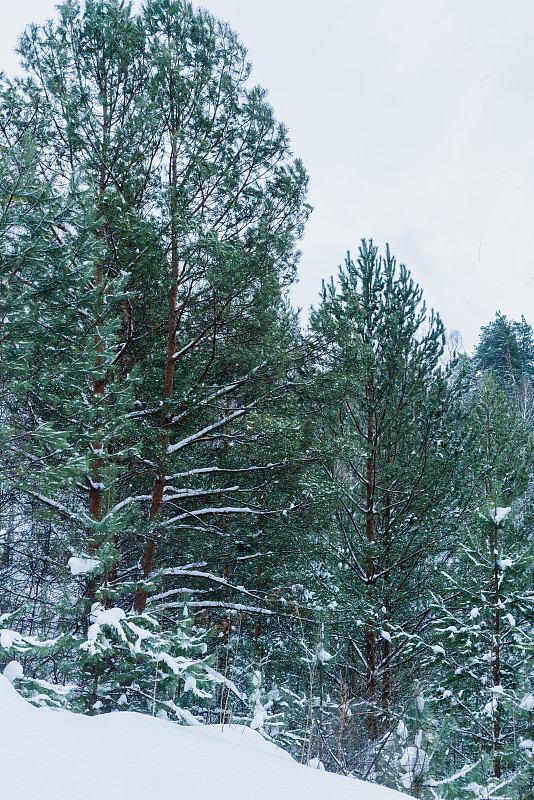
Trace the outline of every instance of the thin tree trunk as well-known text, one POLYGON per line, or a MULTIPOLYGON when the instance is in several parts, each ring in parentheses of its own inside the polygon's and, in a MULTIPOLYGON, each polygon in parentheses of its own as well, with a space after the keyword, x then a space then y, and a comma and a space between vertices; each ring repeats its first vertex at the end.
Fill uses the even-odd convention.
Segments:
MULTIPOLYGON (((102 467, 104 463, 102 457, 103 442, 99 437, 91 446, 92 451, 91 472, 89 479, 89 513, 92 520, 99 521, 102 516, 103 494, 102 467)), ((102 338, 102 330, 103 322, 102 315, 103 297, 106 277, 104 263, 97 261, 94 275, 96 298, 93 311, 95 326, 94 340, 96 355, 94 361, 94 369, 97 376, 104 366, 104 344, 102 338)), ((102 149, 100 164, 98 194, 100 201, 105 193, 107 149, 110 125, 105 86, 101 86, 103 97, 103 110, 102 149)), ((93 405, 98 409, 104 398, 106 381, 105 377, 100 376, 92 381, 93 405)), ((91 608, 94 602, 97 589, 97 578, 89 577, 86 582, 85 591, 87 613, 91 608)), ((98 663, 96 663, 92 675, 91 707, 97 702, 100 672, 98 663)), ((93 533, 88 541, 88 552, 97 551, 102 542, 93 533)), ((102 218, 96 234, 99 239, 105 240, 104 220, 102 218)), ((96 425, 100 424, 97 414, 96 425)))
MULTIPOLYGON (((390 577, 391 551, 392 542, 391 519, 391 497, 388 484, 385 494, 384 501, 384 524, 385 554, 385 563, 386 571, 384 575, 385 594, 384 603, 385 612, 384 617, 384 622, 389 620, 391 601, 391 592, 389 584, 390 577)), ((382 654, 382 700, 381 704, 384 715, 384 721, 387 727, 389 723, 389 711, 391 703, 392 674, 391 655, 392 648, 390 640, 384 638, 382 654)), ((388 456, 388 465, 391 459, 388 456)))
MULTIPOLYGON (((492 668, 492 684, 493 688, 501 685, 500 661, 500 613, 499 572, 497 560, 498 556, 498 526, 494 525, 490 539, 491 554, 493 562, 493 589, 492 618, 491 622, 493 659, 492 668)), ((501 778, 501 764, 500 719, 499 696, 494 693, 492 699, 495 704, 492 717, 493 751, 493 765, 495 778, 501 778)))
MULTIPOLYGON (((105 278, 103 263, 96 262, 94 278, 97 297, 93 312, 95 325, 95 333, 94 338, 96 354, 94 362, 94 368, 97 375, 104 365, 103 352, 104 348, 101 333, 103 323, 101 312, 105 278)), ((98 521, 101 517, 102 509, 102 483, 101 470, 104 462, 100 456, 102 444, 100 440, 93 445, 93 457, 91 467, 89 494, 89 515, 98 521)), ((109 132, 108 105, 104 98, 103 105, 102 151, 99 174, 98 193, 100 201, 105 191, 106 183, 106 167, 107 143, 109 132)), ((106 381, 103 377, 93 380, 93 402, 96 408, 101 403, 104 394, 106 381)), ((101 240, 105 239, 104 221, 101 220, 96 236, 101 240)), ((105 87, 101 86, 101 91, 105 98, 105 87)), ((95 548, 99 543, 94 543, 95 548)))
MULTIPOLYGON (((492 599, 490 605, 491 639, 491 673, 490 680, 492 689, 501 684, 500 664, 500 611, 499 607, 500 601, 498 566, 497 560, 498 556, 498 527, 496 522, 492 527, 489 537, 490 561, 493 565, 492 585, 492 599)), ((495 778, 501 778, 501 764, 500 719, 499 698, 498 694, 493 693, 491 699, 495 706, 492 711, 492 748, 493 770, 495 778)), ((486 407, 486 428, 488 461, 491 460, 493 447, 491 422, 489 408, 486 407)), ((491 476, 486 481, 486 496, 491 499, 496 514, 497 504, 497 497, 491 476)))
MULTIPOLYGON (((255 667, 257 670, 261 670, 262 660, 262 650, 260 642, 261 634, 262 632, 261 617, 258 617, 255 624, 254 635, 254 655, 255 667)), ((257 568, 257 573, 256 588, 258 592, 261 592, 263 587, 263 583, 262 564, 260 563, 257 568)))
MULTIPOLYGON (((168 302, 169 308, 166 358, 163 387, 163 400, 169 400, 173 396, 177 325, 178 315, 177 307, 179 270, 176 222, 177 206, 176 200, 177 176, 177 149, 176 142, 177 128, 173 125, 171 132, 171 157, 169 170, 171 194, 171 272, 172 280, 168 302)), ((165 410, 161 421, 159 469, 154 482, 149 515, 149 530, 141 559, 142 581, 138 584, 134 604, 137 613, 141 613, 145 610, 148 593, 142 582, 148 578, 153 567, 156 547, 156 530, 163 503, 168 448, 170 439, 167 427, 168 421, 167 414, 165 410)), ((171 82, 171 94, 173 88, 171 82)))
MULTIPOLYGON (((366 475, 366 534, 367 544, 366 567, 366 594, 367 604, 370 612, 373 599, 374 589, 374 556, 375 532, 374 505, 374 478, 375 472, 374 439, 374 416, 371 407, 368 412, 366 475)), ((366 672, 366 690, 368 707, 367 716, 367 726, 368 736, 371 741, 375 741, 378 737, 378 723, 376 711, 376 672, 377 662, 376 653, 377 649, 375 623, 374 617, 370 613, 366 620, 364 632, 365 642, 366 672)), ((372 400, 372 387, 367 386, 368 403, 372 400)))

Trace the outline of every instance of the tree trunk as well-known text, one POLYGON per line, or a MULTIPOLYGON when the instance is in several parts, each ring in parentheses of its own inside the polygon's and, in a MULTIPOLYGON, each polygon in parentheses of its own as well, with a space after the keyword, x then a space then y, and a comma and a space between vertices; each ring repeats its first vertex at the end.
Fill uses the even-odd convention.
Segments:
MULTIPOLYGON (((501 685, 500 661, 500 616, 499 569, 497 561, 498 555, 498 527, 495 525, 490 536, 491 555, 493 563, 493 599, 491 613, 492 643, 492 687, 494 688, 501 685)), ((501 778, 501 758, 499 695, 494 693, 491 700, 495 703, 492 716, 492 730, 493 770, 496 778, 501 778)))
MULTIPOLYGON (((366 535, 367 545, 366 568, 366 598, 369 611, 364 628, 366 668, 366 691, 368 708, 367 713, 367 730, 370 741, 375 741, 378 737, 378 722, 376 710, 376 696, 377 682, 376 678, 377 660, 377 648, 375 624, 375 620, 371 612, 375 583, 374 555, 375 533, 374 500, 375 461, 374 444, 374 411, 370 408, 368 412, 366 475, 366 535)), ((369 403, 372 397, 372 386, 368 385, 366 394, 369 403)))
MULTIPOLYGON (((391 496, 388 483, 384 498, 384 525, 385 571, 384 578, 385 592, 384 605, 385 611, 383 619, 384 622, 389 621, 391 601, 391 589, 389 585, 390 577, 391 553, 392 541, 391 518, 391 496)), ((384 716, 384 722, 388 727, 389 723, 389 711, 391 703, 392 673, 391 654, 392 650, 390 640, 384 638, 381 663, 382 681, 382 694, 381 703, 384 716)), ((388 455, 388 466, 391 462, 391 458, 388 455)))
MULTIPOLYGON (((177 208, 176 193, 178 176, 177 167, 177 148, 176 143, 177 129, 174 124, 171 129, 171 154, 169 171, 171 194, 171 272, 172 280, 168 302, 169 308, 166 359, 163 386, 163 402, 172 398, 174 385, 174 375, 178 313, 177 309, 179 272, 176 221, 177 208)), ((141 560, 142 580, 146 581, 153 567, 156 547, 156 534, 157 522, 161 513, 165 484, 165 469, 167 462, 167 451, 170 439, 167 427, 169 421, 165 408, 161 422, 159 470, 154 482, 149 515, 149 529, 141 560)), ((142 581, 137 586, 134 606, 138 614, 145 610, 148 593, 142 581)), ((170 89, 172 94, 172 83, 170 89)))

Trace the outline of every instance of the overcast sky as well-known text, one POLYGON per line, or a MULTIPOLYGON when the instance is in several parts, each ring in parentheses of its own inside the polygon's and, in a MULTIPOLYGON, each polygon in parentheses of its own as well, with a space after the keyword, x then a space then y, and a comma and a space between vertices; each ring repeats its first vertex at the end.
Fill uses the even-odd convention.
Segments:
MULTIPOLYGON (((460 329, 468 352, 477 344, 479 330, 499 310, 511 318, 534 322, 534 5, 526 0, 470 0, 268 0, 206 0, 200 4, 231 23, 250 52, 254 81, 266 87, 278 118, 288 126, 295 154, 302 158, 310 175, 310 201, 315 209, 301 245, 300 283, 293 292, 293 302, 304 309, 317 302, 322 279, 334 274, 349 248, 355 256, 361 237, 371 237, 382 247, 387 240, 398 260, 407 264, 423 289, 427 304, 439 311, 448 329, 460 329)), ((54 16, 55 0, 17 0, 3 9, 0 67, 10 74, 18 61, 12 52, 24 24, 54 16)))

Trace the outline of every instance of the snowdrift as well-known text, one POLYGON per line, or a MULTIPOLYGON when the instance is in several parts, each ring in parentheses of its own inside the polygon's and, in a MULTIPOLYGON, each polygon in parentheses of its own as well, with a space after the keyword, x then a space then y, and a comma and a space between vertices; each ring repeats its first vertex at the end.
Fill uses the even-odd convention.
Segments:
POLYGON ((0 797, 4 800, 146 800, 151 797, 160 800, 298 800, 399 800, 406 796, 375 785, 312 769, 298 764, 286 753, 264 739, 256 732, 241 726, 211 726, 186 727, 136 713, 120 712, 91 717, 32 706, 21 698, 6 678, 0 675, 0 797))

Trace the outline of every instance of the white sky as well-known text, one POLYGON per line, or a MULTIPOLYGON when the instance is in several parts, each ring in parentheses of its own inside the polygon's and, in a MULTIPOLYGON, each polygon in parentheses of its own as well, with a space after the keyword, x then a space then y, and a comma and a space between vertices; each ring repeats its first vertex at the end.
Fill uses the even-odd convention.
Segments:
MULTIPOLYGON (((348 248, 355 256, 361 237, 372 237, 381 247, 387 240, 398 260, 406 263, 423 289, 428 304, 440 312, 448 329, 460 329, 468 351, 477 344, 479 328, 491 320, 498 309, 513 319, 534 320, 534 5, 526 0, 478 0, 331 0, 327 3, 310 0, 205 0, 200 4, 231 23, 250 52, 254 81, 266 87, 278 118, 288 126, 295 154, 301 157, 310 175, 310 201, 315 208, 301 247, 300 282, 293 292, 294 303, 306 309, 317 302, 322 278, 335 274, 348 248)), ((41 22, 54 14, 55 0, 17 0, 2 17, 0 68, 12 73, 17 59, 11 54, 19 33, 29 21, 41 22)))

